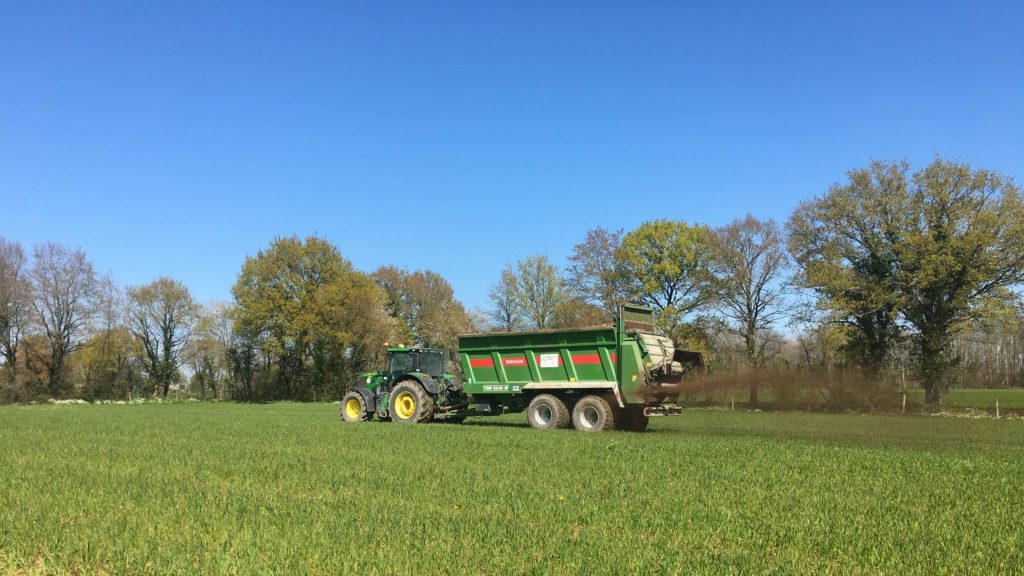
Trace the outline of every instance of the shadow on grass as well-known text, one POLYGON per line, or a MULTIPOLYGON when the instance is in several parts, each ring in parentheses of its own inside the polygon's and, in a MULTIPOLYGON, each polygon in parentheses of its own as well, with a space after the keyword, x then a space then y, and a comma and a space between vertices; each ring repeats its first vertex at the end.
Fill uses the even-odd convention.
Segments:
POLYGON ((487 427, 529 428, 529 424, 525 422, 491 421, 485 420, 468 420, 457 425, 462 426, 487 427))

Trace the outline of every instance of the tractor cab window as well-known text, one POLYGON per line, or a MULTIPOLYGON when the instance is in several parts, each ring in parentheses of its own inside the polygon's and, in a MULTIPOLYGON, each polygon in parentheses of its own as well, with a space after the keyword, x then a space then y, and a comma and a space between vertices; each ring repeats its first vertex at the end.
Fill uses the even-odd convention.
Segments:
POLYGON ((395 352, 391 354, 390 371, 393 374, 402 373, 406 373, 414 371, 416 367, 416 358, 414 353, 410 352, 395 352))
POLYGON ((443 375, 445 366, 444 355, 441 351, 424 351, 420 353, 420 370, 425 373, 435 377, 439 377, 443 375))

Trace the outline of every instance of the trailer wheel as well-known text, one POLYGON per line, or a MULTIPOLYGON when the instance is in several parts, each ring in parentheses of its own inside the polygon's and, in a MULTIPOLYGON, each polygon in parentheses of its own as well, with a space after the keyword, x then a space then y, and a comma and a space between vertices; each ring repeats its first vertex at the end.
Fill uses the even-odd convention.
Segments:
POLYGON ((417 382, 407 380, 401 382, 390 391, 389 410, 391 418, 394 422, 408 423, 419 422, 429 422, 433 417, 434 401, 417 382))
POLYGON ((541 429, 567 428, 570 420, 570 413, 560 398, 547 394, 541 394, 532 399, 527 410, 530 427, 541 429))
POLYGON ((574 407, 572 415, 572 421, 575 428, 580 431, 591 432, 615 429, 616 425, 615 413, 608 401, 599 396, 589 395, 577 401, 574 407))
POLYGON ((347 422, 358 422, 370 420, 371 414, 367 411, 365 401, 360 393, 352 391, 345 395, 341 402, 341 417, 347 422))

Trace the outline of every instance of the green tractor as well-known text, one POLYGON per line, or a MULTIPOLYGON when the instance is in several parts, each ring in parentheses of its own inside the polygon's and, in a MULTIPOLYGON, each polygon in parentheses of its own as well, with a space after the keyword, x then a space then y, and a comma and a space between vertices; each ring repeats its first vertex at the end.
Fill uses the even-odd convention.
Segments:
POLYGON ((468 403, 456 378, 445 370, 447 354, 443 350, 413 347, 388 348, 388 371, 357 374, 357 386, 342 399, 341 416, 345 421, 354 422, 370 420, 375 414, 379 420, 409 423, 430 421, 436 419, 457 423, 465 418, 465 413, 456 409, 468 403), (435 402, 440 402, 447 410, 436 411, 435 402))

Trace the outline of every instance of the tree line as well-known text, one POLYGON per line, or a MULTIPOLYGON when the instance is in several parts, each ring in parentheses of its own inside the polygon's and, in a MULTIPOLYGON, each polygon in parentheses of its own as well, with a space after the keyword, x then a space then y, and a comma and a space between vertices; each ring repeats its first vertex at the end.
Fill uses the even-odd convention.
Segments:
POLYGON ((1024 317, 1019 296, 1024 274, 1024 216, 1019 188, 1005 175, 938 158, 914 173, 907 162, 872 162, 814 198, 802 202, 784 224, 747 215, 716 229, 700 223, 663 219, 646 222, 631 230, 590 229, 573 249, 565 267, 559 268, 543 253, 508 263, 492 286, 487 310, 466 310, 447 280, 433 271, 383 266, 369 273, 358 270, 325 238, 278 238, 244 262, 232 291, 233 301, 199 305, 182 283, 168 277, 125 289, 98 275, 82 251, 46 242, 27 251, 17 243, 0 239, 0 354, 4 374, 0 401, 21 401, 45 397, 125 398, 131 395, 167 395, 172 388, 187 384, 191 393, 206 398, 257 400, 338 398, 361 372, 380 368, 387 344, 412 343, 455 351, 459 333, 490 330, 561 329, 606 324, 620 301, 640 302, 655 309, 658 328, 682 347, 705 351, 721 383, 748 385, 751 402, 757 404, 759 388, 769 382, 782 394, 794 381, 831 381, 833 374, 856 374, 875 394, 920 385, 932 403, 950 386, 1019 386, 1024 384, 1024 317), (772 372, 776 380, 749 376, 772 372))

